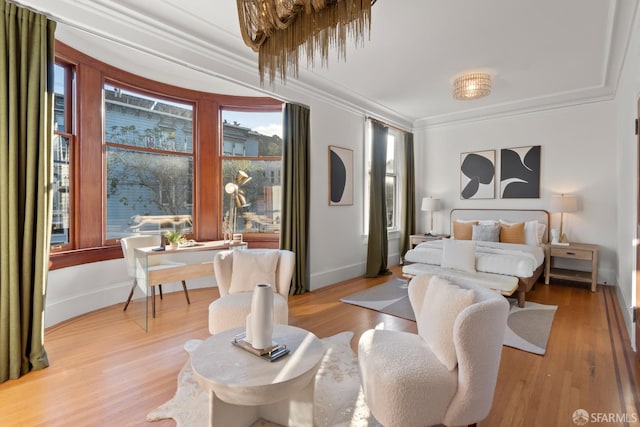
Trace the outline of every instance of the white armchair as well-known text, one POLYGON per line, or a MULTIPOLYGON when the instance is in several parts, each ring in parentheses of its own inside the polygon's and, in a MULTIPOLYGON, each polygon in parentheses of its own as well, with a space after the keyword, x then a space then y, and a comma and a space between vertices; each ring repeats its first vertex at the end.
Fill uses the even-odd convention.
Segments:
POLYGON ((409 286, 409 297, 417 318, 418 334, 384 330, 368 330, 360 338, 358 356, 366 402, 377 420, 387 427, 400 426, 405 427, 443 424, 449 426, 471 425, 486 418, 491 408, 496 384, 509 305, 505 298, 493 291, 466 283, 453 283, 436 276, 423 275, 413 278, 409 286))
POLYGON ((224 251, 217 253, 214 258, 214 273, 221 297, 212 302, 209 307, 209 330, 212 335, 236 327, 245 326, 247 316, 250 312, 253 290, 258 283, 267 283, 272 285, 274 293, 274 323, 288 324, 288 297, 295 261, 294 253, 286 250, 268 249, 247 249, 249 250, 224 251))

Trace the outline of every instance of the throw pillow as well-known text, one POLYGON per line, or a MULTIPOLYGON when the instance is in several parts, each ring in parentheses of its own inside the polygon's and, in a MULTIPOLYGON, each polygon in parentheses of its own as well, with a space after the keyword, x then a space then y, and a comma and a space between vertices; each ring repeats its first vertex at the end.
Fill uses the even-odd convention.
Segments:
POLYGON ((425 294, 423 308, 418 323, 418 329, 422 337, 429 345, 436 356, 450 371, 456 368, 457 362, 457 357, 453 335, 454 325, 457 317, 464 309, 474 303, 475 295, 472 289, 463 289, 447 280, 437 276, 433 276, 430 281, 425 294))
POLYGON ((503 243, 525 244, 524 222, 520 222, 512 225, 508 225, 503 223, 500 230, 500 236, 499 241, 503 243))
POLYGON ((475 259, 476 243, 472 241, 443 239, 443 250, 442 254, 441 267, 472 272, 476 272, 475 265, 475 259))
POLYGON ((472 240, 472 226, 479 223, 476 221, 463 222, 459 221, 453 221, 453 238, 456 240, 472 240))
POLYGON ((261 251, 239 250, 233 252, 232 267, 232 276, 229 290, 229 294, 233 294, 243 292, 253 292, 257 284, 265 283, 271 285, 274 290, 276 287, 276 271, 279 254, 277 251, 261 251))
POLYGON ((472 240, 478 241, 499 242, 500 225, 490 225, 474 224, 472 228, 472 240))

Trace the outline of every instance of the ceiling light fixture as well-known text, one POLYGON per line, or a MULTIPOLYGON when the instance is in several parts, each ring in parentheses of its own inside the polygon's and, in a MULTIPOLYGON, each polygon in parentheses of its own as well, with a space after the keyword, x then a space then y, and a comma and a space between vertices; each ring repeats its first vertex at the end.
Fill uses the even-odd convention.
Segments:
POLYGON ((284 83, 288 68, 296 78, 298 73, 299 49, 305 49, 308 64, 313 66, 315 52, 319 50, 323 66, 328 62, 329 46, 336 46, 339 58, 346 58, 346 36, 351 36, 357 45, 363 41, 365 32, 370 35, 371 7, 377 0, 237 0, 238 13, 241 33, 245 44, 258 53, 258 64, 261 85, 267 73, 272 84, 277 71, 284 83))
POLYGON ((489 95, 491 91, 491 75, 484 73, 466 73, 455 79, 453 85, 453 95, 456 100, 471 100, 480 98, 489 95))

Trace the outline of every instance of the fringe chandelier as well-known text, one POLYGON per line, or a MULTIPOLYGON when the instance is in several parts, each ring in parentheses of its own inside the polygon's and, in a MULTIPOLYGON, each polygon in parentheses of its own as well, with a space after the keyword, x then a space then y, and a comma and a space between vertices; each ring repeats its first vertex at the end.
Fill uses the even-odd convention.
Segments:
POLYGON ((362 44, 365 32, 370 36, 371 16, 371 7, 377 0, 237 0, 238 13, 241 32, 245 44, 258 53, 258 65, 261 83, 263 86, 265 74, 269 76, 269 83, 273 83, 277 72, 284 83, 288 69, 298 78, 300 49, 305 49, 307 58, 307 64, 313 66, 315 52, 319 50, 323 66, 327 64, 330 46, 336 46, 339 59, 346 59, 346 41, 348 36, 354 39, 356 45, 362 44))

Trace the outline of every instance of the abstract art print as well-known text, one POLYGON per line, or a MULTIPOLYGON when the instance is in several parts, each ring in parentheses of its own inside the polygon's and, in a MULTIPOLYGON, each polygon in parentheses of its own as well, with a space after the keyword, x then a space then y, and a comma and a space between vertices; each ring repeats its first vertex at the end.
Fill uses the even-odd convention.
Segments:
POLYGON ((501 159, 500 172, 500 188, 501 198, 505 199, 522 198, 540 198, 541 147, 540 144, 535 146, 530 146, 502 149, 500 155, 501 159))
POLYGON ((493 199, 495 196, 494 184, 495 170, 495 150, 461 153, 460 179, 461 191, 461 199, 493 199))
POLYGON ((353 150, 342 148, 334 146, 329 146, 329 206, 353 205, 353 150))

